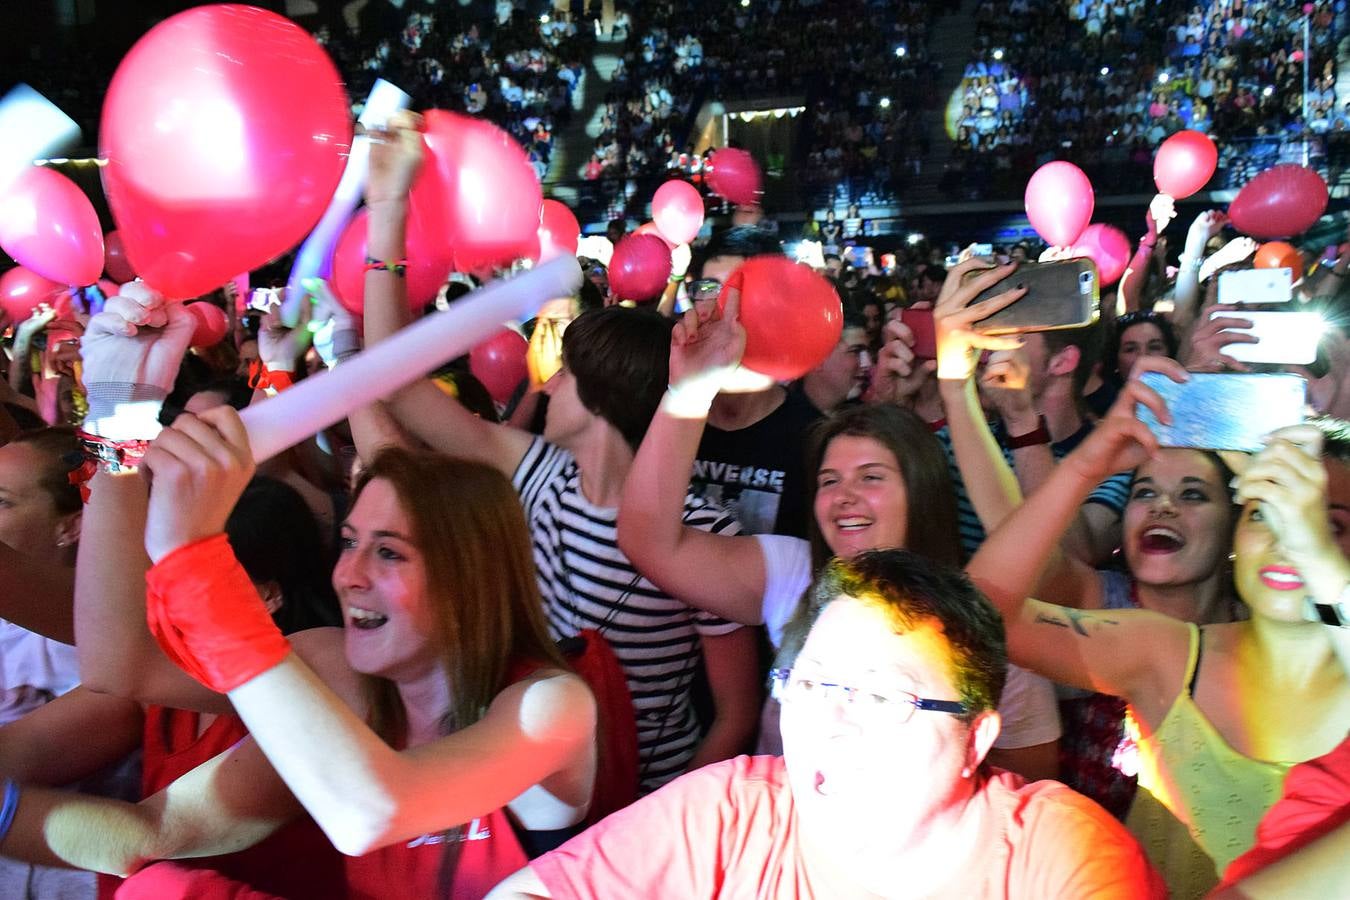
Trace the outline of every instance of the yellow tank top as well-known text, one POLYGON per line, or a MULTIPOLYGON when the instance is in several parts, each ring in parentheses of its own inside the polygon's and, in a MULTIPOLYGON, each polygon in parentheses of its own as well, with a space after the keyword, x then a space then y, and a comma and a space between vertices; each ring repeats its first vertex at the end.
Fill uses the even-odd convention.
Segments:
POLYGON ((1235 751, 1204 716, 1192 698, 1200 654, 1201 630, 1190 623, 1190 644, 1186 675, 1175 700, 1154 735, 1140 735, 1132 714, 1128 726, 1136 736, 1139 759, 1139 790, 1125 822, 1164 877, 1174 900, 1199 898, 1216 885, 1220 872, 1254 843, 1257 824, 1280 795, 1285 776, 1295 762, 1268 762, 1250 758, 1235 751))

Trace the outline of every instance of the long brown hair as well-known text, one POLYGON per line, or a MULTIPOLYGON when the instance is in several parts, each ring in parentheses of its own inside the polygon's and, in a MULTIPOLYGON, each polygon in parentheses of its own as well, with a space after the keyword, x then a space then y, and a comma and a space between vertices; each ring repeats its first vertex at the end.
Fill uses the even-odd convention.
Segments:
POLYGON ((849 408, 820 420, 809 435, 806 462, 809 519, 808 533, 812 550, 812 572, 819 572, 834 554, 825 542, 814 513, 817 485, 816 476, 829 444, 838 436, 866 437, 877 441, 895 456, 905 486, 907 502, 906 548, 932 561, 950 566, 960 566, 961 559, 955 494, 952 485, 952 476, 941 445, 926 423, 911 411, 888 405, 877 404, 849 408))
MULTIPOLYGON (((368 484, 378 479, 392 486, 411 524, 411 538, 422 554, 429 601, 435 613, 437 643, 451 688, 452 703, 442 726, 446 734, 480 721, 495 696, 505 687, 512 663, 525 661, 563 670, 569 669, 548 633, 536 580, 529 533, 516 491, 504 475, 491 467, 430 452, 391 448, 379 452, 355 485, 353 507, 368 484)), ((368 680, 372 727, 389 742, 402 740, 407 718, 392 681, 373 677, 368 680)))

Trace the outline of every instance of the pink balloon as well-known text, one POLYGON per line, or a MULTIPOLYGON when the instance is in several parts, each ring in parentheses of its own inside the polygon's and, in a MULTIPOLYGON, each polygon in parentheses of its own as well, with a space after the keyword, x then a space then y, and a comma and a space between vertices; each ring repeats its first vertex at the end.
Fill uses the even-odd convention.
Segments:
POLYGON ((759 168, 752 155, 747 151, 735 148, 723 148, 714 152, 710 159, 711 168, 707 175, 709 190, 734 204, 743 205, 756 203, 762 194, 762 178, 759 168))
POLYGON ((746 331, 746 346, 742 364, 748 369, 781 380, 796 379, 823 362, 838 343, 843 327, 842 303, 833 285, 810 268, 781 256, 760 256, 748 260, 727 279, 719 299, 719 307, 724 307, 730 288, 740 289, 740 320, 746 331))
POLYGON ((308 33, 280 15, 253 7, 229 4, 201 6, 173 16, 154 27, 134 45, 115 72, 106 95, 100 132, 105 191, 132 266, 147 282, 171 298, 196 297, 223 284, 241 271, 257 267, 287 250, 311 230, 325 210, 341 176, 351 144, 352 127, 346 94, 332 61, 308 33))
POLYGON ((563 255, 576 255, 580 234, 580 226, 575 216, 566 205, 556 200, 544 199, 542 203, 541 223, 537 232, 540 246, 538 261, 542 262, 563 255))
POLYGON ((125 252, 121 235, 118 231, 114 230, 107 233, 104 238, 105 254, 105 271, 110 278, 122 285, 135 279, 136 275, 125 252))
MULTIPOLYGON (((414 312, 419 311, 434 299, 450 272, 449 260, 422 227, 414 206, 410 206, 406 241, 408 265, 405 278, 408 305, 414 312)), ((363 314, 364 305, 365 261, 368 255, 367 241, 368 211, 361 208, 352 218, 344 230, 334 251, 332 267, 332 284, 337 298, 344 308, 357 315, 363 314)))
POLYGON ((65 286, 45 278, 22 266, 18 266, 0 275, 0 308, 11 323, 17 324, 28 318, 41 302, 53 303, 54 298, 65 291, 65 286))
POLYGON ((1159 191, 1178 199, 1189 197, 1203 188, 1213 175, 1218 162, 1218 151, 1212 140, 1206 135, 1196 131, 1186 130, 1178 132, 1165 140, 1159 147, 1154 159, 1154 179, 1159 191))
POLYGON ((199 301, 187 304, 184 309, 195 318, 195 326, 189 345, 197 348, 209 348, 221 342, 229 331, 229 319, 224 310, 210 302, 199 301))
POLYGON ((1326 182, 1314 171, 1295 164, 1280 164, 1258 174, 1241 189, 1229 208, 1230 222, 1236 230, 1259 239, 1287 238, 1299 234, 1315 224, 1327 208, 1329 196, 1326 182))
POLYGON ((1093 189, 1088 177, 1076 166, 1066 161, 1053 161, 1042 166, 1034 173, 1027 185, 1024 198, 1026 213, 1033 227, 1041 237, 1053 246, 1067 247, 1072 245, 1090 222, 1095 202, 1093 189))
POLYGON ((652 200, 653 220, 663 236, 674 245, 687 244, 694 240, 702 226, 705 214, 703 200, 697 189, 689 183, 678 180, 665 181, 656 191, 652 200))
POLYGON ((523 149, 508 133, 485 121, 439 109, 424 112, 424 138, 431 153, 423 172, 429 175, 428 192, 440 200, 439 211, 446 229, 438 234, 452 246, 456 271, 472 272, 506 264, 530 254, 537 243, 541 219, 542 195, 540 184, 523 149))
POLYGON ((671 257, 669 248, 662 239, 651 235, 637 233, 624 236, 615 246, 608 271, 611 294, 621 300, 643 301, 657 296, 664 290, 671 272, 671 257))
POLYGON ((495 334, 472 349, 469 355, 470 372, 483 384, 494 401, 506 404, 522 381, 529 376, 526 360, 528 344, 524 338, 514 330, 504 327, 495 334))
POLYGON ((55 170, 45 167, 29 167, 0 194, 0 246, 15 260, 43 277, 65 284, 83 286, 95 283, 102 271, 104 258, 103 234, 97 216, 89 199, 76 184, 55 170))
POLYGON ((1076 255, 1089 257, 1097 264, 1101 286, 1108 286, 1118 281, 1124 273, 1132 254, 1130 243, 1124 232, 1113 226, 1098 223, 1089 225, 1078 238, 1073 248, 1076 255))

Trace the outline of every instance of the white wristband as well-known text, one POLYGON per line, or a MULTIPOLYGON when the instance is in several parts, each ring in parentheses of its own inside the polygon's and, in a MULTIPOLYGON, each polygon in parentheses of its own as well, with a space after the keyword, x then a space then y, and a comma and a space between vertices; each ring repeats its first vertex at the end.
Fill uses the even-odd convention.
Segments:
POLYGON ((113 414, 96 419, 86 418, 82 428, 91 433, 115 441, 138 440, 153 440, 163 428, 158 419, 163 403, 156 400, 122 401, 115 406, 113 414))
POLYGON ((678 387, 671 384, 661 400, 660 408, 673 417, 689 419, 702 419, 707 417, 716 394, 694 387, 678 387))

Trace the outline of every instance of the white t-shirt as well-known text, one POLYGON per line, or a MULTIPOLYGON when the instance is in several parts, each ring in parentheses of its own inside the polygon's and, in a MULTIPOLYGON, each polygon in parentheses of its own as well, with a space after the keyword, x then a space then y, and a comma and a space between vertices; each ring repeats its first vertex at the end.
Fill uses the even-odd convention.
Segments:
POLYGON ((0 725, 18 718, 50 699, 68 692, 79 684, 78 656, 74 647, 41 636, 0 618, 0 725))
MULTIPOLYGON (((1009 663, 1004 690, 998 708, 1003 725, 994 748, 1008 750, 1040 745, 1059 739, 1062 732, 1053 682, 1009 663)), ((765 567, 765 589, 762 601, 762 613, 767 634, 776 649, 782 644, 783 632, 812 580, 810 546, 806 540, 781 535, 762 534, 754 536, 760 545, 765 567)))

